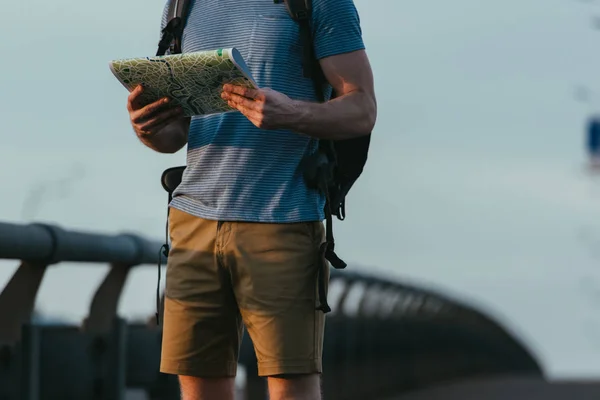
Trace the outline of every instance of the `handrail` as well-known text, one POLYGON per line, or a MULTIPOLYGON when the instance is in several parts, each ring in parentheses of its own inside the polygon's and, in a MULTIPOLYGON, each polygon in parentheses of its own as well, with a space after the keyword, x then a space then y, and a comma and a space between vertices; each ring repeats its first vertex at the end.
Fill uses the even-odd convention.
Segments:
POLYGON ((131 266, 145 264, 157 263, 161 243, 148 240, 136 235, 126 233, 115 235, 111 235, 65 230, 57 226, 42 224, 21 225, 9 223, 0 223, 0 259, 13 259, 50 264, 61 262, 103 262, 119 264, 125 264, 131 266))

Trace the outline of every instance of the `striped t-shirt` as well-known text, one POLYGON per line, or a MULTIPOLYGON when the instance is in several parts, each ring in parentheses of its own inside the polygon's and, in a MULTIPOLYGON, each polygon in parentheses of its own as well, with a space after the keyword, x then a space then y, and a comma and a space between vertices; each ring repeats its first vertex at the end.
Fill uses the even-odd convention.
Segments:
MULTIPOLYGON (((317 190, 306 188, 301 168, 301 159, 317 150, 317 140, 286 130, 262 130, 256 127, 238 111, 191 118, 187 154, 187 165, 182 182, 175 191, 171 206, 201 218, 228 221, 274 222, 279 223, 323 220, 324 197, 317 190)), ((301 43, 298 24, 290 17, 284 3, 276 4, 271 0, 191 0, 189 18, 182 37, 182 52, 189 52, 235 47, 240 51, 259 87, 269 87, 297 100, 317 101, 312 82, 303 76, 301 43)), ((364 49, 358 13, 352 0, 313 0, 312 26, 315 51, 317 58, 364 49)), ((163 16, 163 28, 167 20, 168 3, 163 16)))

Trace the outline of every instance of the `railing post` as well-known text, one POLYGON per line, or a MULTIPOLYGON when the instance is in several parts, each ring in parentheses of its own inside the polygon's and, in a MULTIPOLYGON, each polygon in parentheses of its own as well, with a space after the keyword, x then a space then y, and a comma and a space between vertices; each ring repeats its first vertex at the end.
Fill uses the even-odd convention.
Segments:
POLYGON ((380 369, 381 373, 382 385, 387 394, 392 387, 394 382, 397 378, 391 371, 397 370, 396 360, 393 353, 393 349, 397 347, 396 340, 401 341, 401 331, 397 316, 392 314, 396 302, 399 297, 398 288, 391 286, 388 290, 388 296, 386 306, 380 315, 385 324, 385 328, 380 333, 380 352, 384 360, 381 364, 380 369))
POLYGON ((105 278, 97 290, 91 303, 89 315, 83 322, 83 327, 86 332, 97 334, 104 334, 110 332, 117 316, 119 300, 127 278, 131 268, 131 266, 119 264, 113 264, 105 278))
POLYGON ((108 356, 107 371, 105 371, 106 383, 106 400, 125 400, 126 388, 126 368, 127 324, 125 320, 120 318, 116 318, 113 322, 113 328, 110 337, 110 352, 108 356))
POLYGON ((359 312, 360 303, 366 289, 365 283, 360 280, 353 280, 348 286, 348 290, 343 299, 343 308, 345 316, 346 347, 345 352, 345 385, 342 392, 342 399, 357 399, 361 390, 365 383, 362 379, 361 374, 361 343, 361 325, 362 321, 359 312))
POLYGON ((131 267, 130 265, 112 264, 109 271, 98 288, 90 305, 90 311, 88 316, 82 323, 83 331, 94 338, 94 342, 99 344, 96 361, 102 367, 96 379, 97 390, 101 392, 104 399, 109 400, 124 400, 126 388, 126 351, 127 325, 125 321, 118 317, 118 308, 119 300, 131 267), (108 340, 108 346, 101 345, 108 340), (104 355, 105 350, 109 353, 104 355))
POLYGON ((40 392, 40 349, 41 345, 40 340, 40 327, 29 323, 25 323, 22 328, 21 355, 21 360, 19 393, 19 399, 26 400, 39 400, 40 392))
POLYGON ((323 394, 325 399, 334 399, 340 396, 340 391, 345 385, 344 375, 345 362, 343 362, 345 355, 345 344, 346 336, 342 303, 347 291, 347 283, 345 279, 335 277, 331 279, 328 291, 328 297, 332 312, 326 316, 325 329, 325 334, 323 348, 323 367, 322 388, 323 394))
POLYGON ((7 344, 8 345, 0 345, 0 398, 10 400, 19 398, 18 390, 19 390, 18 384, 20 375, 21 359, 20 355, 16 346, 12 346, 7 344))
POLYGON ((15 272, 10 280, 0 294, 0 314, 2 318, 0 325, 0 343, 5 344, 14 344, 18 342, 20 338, 22 325, 30 320, 39 288, 45 274, 48 265, 29 262, 24 261, 15 272))

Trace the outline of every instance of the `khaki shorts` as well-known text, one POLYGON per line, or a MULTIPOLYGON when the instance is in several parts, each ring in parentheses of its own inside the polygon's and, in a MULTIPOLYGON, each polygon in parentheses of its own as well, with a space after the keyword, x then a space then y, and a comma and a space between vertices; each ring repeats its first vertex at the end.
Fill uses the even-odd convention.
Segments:
MULTIPOLYGON (((316 309, 318 302, 317 272, 320 264, 318 247, 324 240, 324 227, 322 222, 279 224, 211 221, 192 216, 177 209, 171 208, 169 222, 171 245, 167 266, 161 364, 161 373, 205 377, 235 377, 241 339, 245 325, 252 340, 257 357, 259 376, 321 373, 324 326, 324 314, 316 309)), ((324 277, 329 281, 328 271, 324 277)))

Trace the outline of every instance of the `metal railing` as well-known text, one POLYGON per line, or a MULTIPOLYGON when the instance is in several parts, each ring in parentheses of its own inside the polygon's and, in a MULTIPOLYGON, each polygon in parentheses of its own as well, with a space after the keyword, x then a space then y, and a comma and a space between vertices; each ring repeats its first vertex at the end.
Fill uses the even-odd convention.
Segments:
MULTIPOLYGON (((59 227, 39 224, 23 225, 0 223, 0 259, 21 260, 21 264, 0 295, 0 400, 79 399, 124 400, 126 388, 143 389, 149 399, 180 399, 176 377, 159 373, 161 328, 150 317, 147 323, 127 323, 117 312, 120 296, 130 269, 140 265, 157 263, 161 244, 132 234, 106 235, 63 230, 59 227), (37 293, 48 267, 63 261, 98 263, 111 263, 111 268, 93 297, 87 317, 80 326, 40 325, 30 322, 37 293)), ((442 381, 492 374, 519 373, 543 376, 543 372, 534 357, 514 338, 495 322, 477 311, 437 294, 389 280, 356 272, 350 266, 344 271, 332 270, 329 297, 333 312, 328 314, 325 333, 323 390, 325 399, 375 399, 424 387, 442 381)), ((246 400, 265 399, 265 381, 257 376, 256 359, 250 339, 245 335, 239 361, 247 369, 247 382, 244 396, 246 400)))

